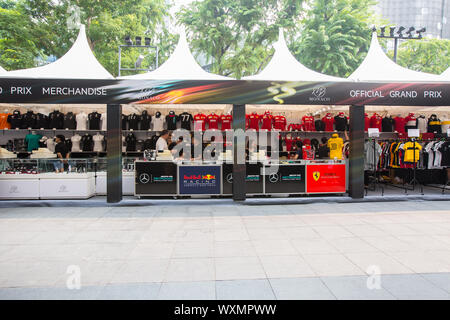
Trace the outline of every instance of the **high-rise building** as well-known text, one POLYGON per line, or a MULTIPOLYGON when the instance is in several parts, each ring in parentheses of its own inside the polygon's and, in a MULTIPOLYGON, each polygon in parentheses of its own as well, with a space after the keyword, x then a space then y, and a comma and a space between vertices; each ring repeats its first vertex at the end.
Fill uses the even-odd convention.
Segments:
POLYGON ((399 26, 420 28, 425 27, 426 29, 425 37, 442 38, 450 39, 450 0, 378 0, 377 12, 385 19, 394 25, 399 26))

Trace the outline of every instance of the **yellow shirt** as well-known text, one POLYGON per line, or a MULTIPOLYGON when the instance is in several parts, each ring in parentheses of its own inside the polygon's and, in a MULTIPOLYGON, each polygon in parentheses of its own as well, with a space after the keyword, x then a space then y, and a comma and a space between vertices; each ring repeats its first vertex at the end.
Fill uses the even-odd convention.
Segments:
POLYGON ((409 141, 404 144, 403 148, 405 151, 404 158, 404 162, 418 162, 419 160, 420 155, 420 151, 423 147, 418 143, 409 141))
POLYGON ((341 160, 343 156, 342 149, 344 143, 342 138, 330 138, 327 144, 330 151, 330 159, 332 159, 336 158, 339 160, 341 160))

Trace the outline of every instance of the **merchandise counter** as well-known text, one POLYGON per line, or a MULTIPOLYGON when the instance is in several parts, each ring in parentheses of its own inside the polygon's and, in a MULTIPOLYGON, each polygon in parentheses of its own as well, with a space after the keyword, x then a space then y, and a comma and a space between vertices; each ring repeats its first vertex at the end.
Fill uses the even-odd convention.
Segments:
MULTIPOLYGON (((159 196, 192 196, 196 195, 225 196, 232 195, 233 173, 233 165, 228 163, 214 162, 209 163, 193 162, 151 161, 137 160, 135 164, 135 193, 136 197, 159 196)), ((300 160, 298 161, 281 161, 273 163, 265 162, 250 162, 246 164, 246 195, 317 194, 329 194, 336 193, 341 194, 346 192, 346 161, 318 160, 300 160)))

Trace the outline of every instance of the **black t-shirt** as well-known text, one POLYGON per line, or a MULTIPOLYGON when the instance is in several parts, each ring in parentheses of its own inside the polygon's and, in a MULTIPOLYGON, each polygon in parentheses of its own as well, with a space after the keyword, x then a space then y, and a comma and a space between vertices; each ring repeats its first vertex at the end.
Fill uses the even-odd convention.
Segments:
POLYGON ((35 115, 33 111, 29 111, 24 114, 23 113, 21 127, 22 129, 33 128, 35 124, 35 115))
POLYGON ((177 129, 176 125, 178 120, 176 115, 170 113, 170 114, 166 116, 167 129, 170 130, 175 130, 177 129))
POLYGON ((395 123, 394 119, 391 117, 386 117, 382 119, 382 132, 393 132, 394 127, 395 123))
POLYGON ((128 134, 125 140, 126 142, 126 151, 136 151, 136 144, 137 140, 134 134, 133 133, 129 133, 131 134, 128 134))
POLYGON ((8 116, 7 121, 10 125, 12 130, 13 129, 20 128, 21 126, 22 120, 22 116, 20 112, 21 111, 15 110, 12 114, 8 116))
POLYGON ((94 144, 92 135, 88 134, 87 134, 83 136, 82 137, 80 141, 80 146, 83 152, 84 151, 93 151, 93 148, 94 144))
POLYGON ((66 158, 66 155, 69 153, 66 145, 65 142, 59 142, 59 143, 55 145, 55 154, 61 153, 62 158, 66 158))
POLYGON ((178 119, 181 123, 181 128, 191 131, 191 124, 193 120, 193 115, 187 112, 182 112, 178 117, 178 119))
POLYGON ((35 121, 33 129, 38 129, 42 128, 47 129, 49 128, 49 125, 48 116, 44 115, 45 114, 37 113, 39 114, 35 114, 35 121))
POLYGON ((325 131, 325 125, 323 121, 319 119, 317 120, 315 120, 315 127, 316 131, 325 131))
POLYGON ((446 167, 450 167, 450 142, 446 141, 448 142, 443 143, 439 149, 442 155, 441 164, 441 166, 446 167))
POLYGON ((63 129, 64 123, 64 114, 58 111, 54 111, 49 114, 49 125, 52 130, 54 128, 59 129, 63 129))
POLYGON ((68 112, 64 117, 64 128, 71 129, 76 129, 76 117, 72 112, 68 112))
POLYGON ((327 145, 325 144, 320 144, 318 148, 318 155, 320 159, 328 158, 329 149, 327 145))
POLYGON ((147 112, 143 112, 140 117, 140 130, 149 130, 150 128, 151 121, 151 117, 147 112))
POLYGON ((127 130, 128 117, 126 115, 122 114, 122 130, 127 130))
POLYGON ((335 123, 335 129, 338 131, 345 131, 347 130, 348 122, 347 117, 336 116, 334 117, 335 123))
POLYGON ((128 120, 129 130, 138 130, 138 124, 140 120, 140 116, 136 114, 133 114, 128 116, 128 120))
POLYGON ((101 114, 97 112, 93 112, 88 115, 89 130, 100 130, 100 124, 101 114))

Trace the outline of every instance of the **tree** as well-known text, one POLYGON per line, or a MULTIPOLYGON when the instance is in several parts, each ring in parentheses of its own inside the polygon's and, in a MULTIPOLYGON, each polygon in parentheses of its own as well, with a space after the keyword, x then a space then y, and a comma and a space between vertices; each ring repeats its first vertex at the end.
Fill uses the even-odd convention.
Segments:
POLYGON ((371 36, 371 25, 378 21, 374 17, 373 6, 376 2, 372 0, 310 0, 307 5, 310 9, 307 14, 300 36, 290 46, 296 57, 306 66, 316 71, 331 75, 343 77, 349 76, 360 64, 364 58, 369 48, 371 36))
POLYGON ((298 24, 301 18, 303 0, 204 0, 193 2, 188 6, 181 9, 177 16, 179 23, 185 26, 191 39, 190 43, 196 56, 205 56, 208 62, 212 63, 211 72, 227 76, 240 77, 257 73, 266 65, 272 52, 268 46, 277 39, 279 27, 290 31, 298 28, 298 24))
MULTIPOLYGON (((20 0, 15 3, 14 11, 31 23, 24 23, 23 29, 33 36, 23 37, 32 42, 39 52, 48 56, 53 55, 59 58, 70 48, 77 35, 80 23, 85 24, 90 45, 95 55, 102 65, 113 75, 117 75, 118 65, 118 44, 123 44, 123 40, 126 35, 135 36, 147 36, 153 39, 153 43, 167 49, 167 39, 162 37, 161 34, 166 34, 165 18, 168 14, 168 6, 164 0, 131 0, 117 1, 85 0, 61 0, 57 1, 37 0, 20 0)), ((124 51, 122 60, 125 66, 132 67, 141 51, 134 49, 124 51)), ((149 52, 141 67, 146 67, 154 65, 155 52, 149 52)), ((27 67, 36 66, 37 62, 27 56, 25 59, 27 67)), ((7 65, 13 70, 19 67, 19 59, 7 65)), ((25 46, 24 50, 27 55, 36 57, 36 51, 29 50, 25 46)), ((18 30, 12 30, 11 38, 19 38, 20 34, 18 30)), ((0 5, 11 5, 11 0, 0 0, 0 5)), ((0 63, 2 63, 4 53, 0 52, 0 63)), ((167 53, 162 51, 162 58, 166 57, 167 53)), ((15 23, 23 23, 19 17, 15 23)), ((173 41, 173 37, 169 37, 168 41, 173 41)), ((0 42, 5 38, 1 35, 0 42)))
MULTIPOLYGON (((450 40, 430 39, 424 39, 420 40, 408 40, 401 43, 398 51, 397 62, 404 67, 417 71, 440 74, 446 70, 450 65, 450 40)), ((389 52, 390 56, 393 57, 393 52, 389 52)))

